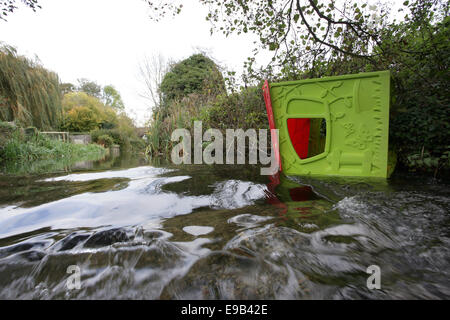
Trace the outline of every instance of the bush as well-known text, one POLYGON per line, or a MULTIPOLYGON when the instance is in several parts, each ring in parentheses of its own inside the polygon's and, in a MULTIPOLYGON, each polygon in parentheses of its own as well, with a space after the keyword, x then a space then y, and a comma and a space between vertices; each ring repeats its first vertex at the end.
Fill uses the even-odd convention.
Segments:
POLYGON ((110 146, 114 144, 114 140, 111 136, 107 135, 102 135, 98 137, 96 142, 101 145, 105 147, 105 148, 109 148, 110 146))
POLYGON ((97 143, 101 143, 100 138, 103 136, 108 136, 112 139, 113 143, 111 144, 115 144, 120 145, 121 148, 126 150, 130 149, 131 145, 130 144, 130 139, 128 135, 124 132, 123 132, 118 129, 99 129, 91 131, 91 137, 93 142, 97 143))
POLYGON ((258 87, 250 87, 248 88, 243 88, 240 92, 229 94, 230 95, 224 94, 217 96, 211 107, 204 108, 201 113, 204 124, 211 128, 224 129, 236 129, 240 128, 246 130, 251 128, 258 129, 268 129, 268 124, 266 111, 262 93, 262 90, 258 87))

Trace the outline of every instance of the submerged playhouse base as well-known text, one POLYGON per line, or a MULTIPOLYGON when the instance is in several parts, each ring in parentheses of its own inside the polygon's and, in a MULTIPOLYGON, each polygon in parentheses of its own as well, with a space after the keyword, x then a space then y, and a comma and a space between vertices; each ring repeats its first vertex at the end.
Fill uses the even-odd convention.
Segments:
POLYGON ((388 177, 388 142, 389 120, 390 82, 389 71, 376 72, 276 83, 265 82, 263 88, 270 128, 278 130, 279 142, 272 145, 280 164, 280 170, 289 175, 328 175, 339 176, 388 177))

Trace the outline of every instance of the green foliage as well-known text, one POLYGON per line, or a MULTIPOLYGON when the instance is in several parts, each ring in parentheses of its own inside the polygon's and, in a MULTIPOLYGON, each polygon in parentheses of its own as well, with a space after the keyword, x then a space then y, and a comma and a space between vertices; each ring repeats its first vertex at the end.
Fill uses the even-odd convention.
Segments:
POLYGON ((448 83, 450 76, 450 45, 448 41, 450 34, 450 17, 445 17, 436 21, 437 12, 431 11, 431 2, 425 1, 420 5, 416 2, 410 5, 410 10, 418 15, 403 22, 386 26, 381 33, 379 45, 373 49, 380 54, 371 61, 352 57, 341 57, 323 64, 313 72, 318 76, 322 76, 390 69, 392 77, 391 87, 392 93, 390 120, 390 145, 397 152, 399 164, 409 169, 430 167, 437 168, 445 168, 449 164, 441 160, 447 151, 450 138, 450 107, 450 97, 448 83))
POLYGON ((100 120, 94 110, 84 106, 76 106, 68 112, 65 116, 64 124, 63 129, 68 131, 83 132, 92 130, 98 128, 100 120))
MULTIPOLYGON (((407 167, 428 166, 438 169, 442 166, 448 166, 447 158, 449 135, 449 121, 450 117, 448 80, 450 76, 449 59, 449 2, 444 0, 421 0, 405 1, 396 13, 388 1, 379 1, 375 5, 362 2, 305 0, 271 1, 260 0, 250 1, 233 0, 229 1, 199 0, 208 9, 206 19, 212 23, 211 32, 221 32, 227 36, 251 32, 259 40, 254 43, 254 55, 245 62, 245 72, 243 79, 245 84, 254 84, 266 78, 272 81, 291 80, 383 70, 390 70, 392 75, 392 98, 390 120, 390 144, 397 153, 399 163, 407 167), (264 67, 258 68, 256 58, 261 49, 274 51, 272 62, 264 67)), ((214 107, 204 111, 203 118, 208 119, 219 125, 236 127, 243 124, 231 113, 236 112, 214 107)), ((173 15, 181 11, 181 1, 162 1, 160 5, 148 1, 149 6, 155 9, 160 8, 165 10, 153 10, 157 20, 172 10, 173 15)), ((234 101, 233 108, 239 103, 234 101)))
POLYGON ((91 136, 93 142, 100 143, 101 143, 101 137, 108 136, 112 139, 113 144, 119 144, 117 145, 123 146, 128 145, 128 137, 123 134, 122 132, 117 129, 97 129, 90 132, 91 136))
POLYGON ((163 101, 166 103, 172 100, 180 99, 192 93, 200 93, 206 89, 221 91, 223 92, 225 88, 223 78, 216 64, 209 58, 202 54, 195 54, 186 59, 173 65, 162 81, 160 89, 163 95, 163 101))
POLYGON ((202 54, 194 54, 191 57, 173 65, 163 78, 160 88, 163 98, 162 104, 153 109, 153 118, 149 125, 149 131, 147 134, 147 153, 155 155, 158 154, 168 154, 171 150, 173 143, 169 140, 174 129, 179 128, 185 128, 192 130, 194 120, 201 118, 202 109, 209 108, 218 95, 225 94, 225 83, 218 66, 209 58, 202 54))
MULTIPOLYGON (((70 92, 64 95, 62 103, 64 111, 64 120, 61 126, 63 130, 78 132, 87 132, 98 129, 117 129, 123 132, 124 135, 130 138, 136 138, 135 127, 132 120, 120 109, 120 101, 115 101, 116 107, 110 105, 106 105, 98 98, 90 95, 84 92, 70 92)), ((120 94, 112 87, 111 87, 117 96, 115 97, 120 99, 120 94)))
POLYGON ((69 92, 63 97, 64 119, 62 129, 74 132, 90 132, 92 137, 92 141, 109 148, 113 144, 117 144, 121 146, 122 150, 135 151, 141 150, 146 147, 140 142, 136 142, 138 139, 133 121, 123 112, 121 112, 109 105, 104 105, 100 99, 83 92, 69 92))
POLYGON ((412 154, 409 154, 406 158, 405 164, 411 171, 432 172, 436 175, 439 170, 448 171, 450 170, 450 146, 447 147, 448 150, 442 153, 440 157, 433 156, 428 152, 412 154))
POLYGON ((71 92, 64 95, 62 103, 64 111, 64 120, 61 128, 64 130, 79 132, 84 132, 93 130, 99 128, 114 128, 119 126, 119 116, 113 108, 104 105, 98 98, 91 96, 84 92, 71 92))
POLYGON ((177 119, 175 114, 162 120, 161 112, 157 112, 154 116, 152 120, 149 125, 149 130, 147 134, 147 141, 146 154, 152 155, 156 155, 163 154, 168 155, 172 147, 171 132, 176 129, 176 125, 177 119))
MULTIPOLYGON (((218 32, 228 36, 252 33, 257 40, 252 44, 254 56, 245 63, 249 72, 256 75, 255 57, 262 51, 274 51, 272 63, 262 72, 268 74, 277 74, 281 72, 285 75, 298 74, 313 67, 317 61, 339 56, 362 57, 369 60, 377 54, 372 50, 378 43, 380 39, 380 32, 387 24, 390 8, 389 3, 380 1, 375 5, 346 1, 328 1, 308 0, 300 1, 292 0, 282 1, 273 0, 269 1, 263 0, 246 1, 236 0, 225 1, 215 0, 198 0, 200 4, 206 7, 207 13, 205 19, 211 23, 211 33, 218 32)), ((174 14, 179 13, 179 1, 160 1, 159 10, 153 10, 153 17, 158 18, 165 16, 172 9, 174 14)), ((437 0, 417 0, 416 2, 435 2, 437 0)), ((148 2, 151 7, 159 7, 154 3, 148 2)))
POLYGON ((0 46, 0 120, 7 121, 15 121, 24 126, 34 126, 40 129, 46 130, 58 127, 61 120, 62 115, 59 82, 58 76, 54 73, 47 70, 38 63, 18 55, 16 49, 6 45, 0 46))
POLYGON ((6 142, 10 139, 12 135, 16 130, 16 126, 12 123, 0 121, 0 148, 5 145, 6 142))
POLYGON ((119 93, 112 85, 108 85, 103 88, 103 94, 102 98, 105 105, 109 106, 117 110, 124 110, 124 104, 121 97, 119 93))
POLYGON ((110 143, 106 146, 108 147, 114 144, 120 146, 122 150, 134 152, 143 150, 144 146, 141 144, 135 142, 138 140, 137 135, 128 133, 125 131, 117 128, 115 129, 100 129, 94 130, 90 132, 91 136, 93 142, 104 145, 104 141, 110 143))
POLYGON ((172 131, 178 128, 184 128, 191 131, 193 137, 193 122, 201 119, 204 129, 211 128, 221 129, 224 135, 226 129, 232 128, 241 128, 245 130, 252 128, 262 128, 268 129, 268 125, 264 102, 260 87, 249 87, 237 92, 230 94, 223 93, 218 95, 192 94, 181 100, 175 100, 168 104, 167 109, 168 116, 163 118, 160 112, 156 114, 150 123, 150 127, 147 136, 148 140, 147 153, 154 155, 169 155, 173 146, 171 139, 172 131))
POLYGON ((137 136, 136 128, 134 124, 132 119, 122 112, 117 115, 117 129, 119 130, 125 135, 131 139, 136 138, 137 136))
POLYGON ((61 95, 63 96, 68 93, 76 91, 76 86, 71 83, 61 83, 60 86, 61 91, 61 95))
POLYGON ((145 150, 147 146, 146 142, 143 139, 139 138, 134 138, 130 139, 130 145, 132 150, 141 152, 145 150))
POLYGON ((172 148, 173 144, 171 140, 171 135, 174 129, 181 128, 192 129, 192 126, 194 119, 198 119, 201 110, 205 105, 209 105, 212 97, 204 95, 192 94, 180 100, 173 100, 166 105, 164 110, 155 110, 152 119, 149 124, 149 130, 146 136, 148 145, 146 149, 146 153, 153 155, 163 154, 168 155, 172 148))
MULTIPOLYGON (((291 80, 383 70, 390 70, 392 75, 392 98, 390 120, 390 144, 397 152, 399 164, 410 168, 423 165, 438 168, 449 164, 442 160, 448 151, 450 107, 448 81, 450 77, 449 59, 449 2, 442 0, 425 0, 405 1, 399 11, 395 13, 386 1, 374 4, 309 0, 301 2, 295 1, 233 1, 200 0, 209 10, 206 18, 213 23, 212 31, 218 31, 228 35, 252 32, 259 40, 254 48, 255 56, 247 59, 244 83, 256 82, 266 78, 273 81, 291 80), (274 51, 272 62, 264 68, 257 69, 256 57, 261 48, 274 51)), ((204 116, 224 126, 243 126, 239 121, 240 117, 235 117, 231 113, 219 108, 220 112, 213 108, 204 116)), ((173 10, 178 7, 173 3, 173 10)))
POLYGON ((117 114, 115 110, 108 106, 104 106, 105 109, 114 111, 114 120, 110 123, 114 123, 114 126, 112 127, 105 126, 104 124, 90 132, 93 141, 100 143, 99 140, 101 136, 105 135, 110 136, 113 140, 114 144, 120 145, 121 149, 134 152, 139 151, 146 147, 139 142, 135 142, 136 140, 140 140, 137 135, 136 129, 132 120, 124 112, 117 114))
POLYGON ((16 126, 13 123, 0 121, 0 131, 1 129, 3 133, 8 132, 15 130, 16 126))
POLYGON ((80 79, 78 79, 78 85, 77 90, 85 93, 93 97, 100 98, 101 98, 102 88, 102 87, 95 82, 84 78, 80 79))
POLYGON ((247 88, 243 88, 240 92, 229 94, 224 94, 217 96, 211 107, 203 109, 201 120, 203 120, 210 128, 227 129, 240 128, 246 130, 251 128, 258 129, 268 129, 268 124, 266 111, 262 93, 262 90, 258 87, 251 87, 247 88))
POLYGON ((84 78, 78 80, 78 86, 73 86, 75 85, 69 83, 65 83, 61 85, 61 90, 63 94, 74 92, 84 93, 91 97, 96 98, 100 101, 105 105, 111 107, 116 110, 120 110, 123 111, 125 107, 122 98, 120 94, 117 90, 113 85, 108 85, 103 87, 95 82, 84 78))
POLYGON ((0 165, 0 172, 7 175, 43 174, 61 172, 66 172, 79 162, 95 161, 100 160, 106 157, 106 150, 95 144, 91 144, 89 145, 77 145, 75 153, 74 151, 71 157, 54 158, 44 159, 39 159, 31 161, 23 161, 19 162, 15 161, 8 161, 0 165))
POLYGON ((0 144, 0 163, 4 164, 8 162, 14 162, 21 163, 46 159, 68 159, 81 156, 79 155, 96 154, 101 155, 105 153, 105 150, 101 147, 97 145, 79 145, 48 138, 47 136, 40 134, 29 136, 23 135, 19 129, 16 129, 9 139, 0 144))
POLYGON ((96 143, 97 143, 105 147, 106 148, 108 148, 114 144, 114 139, 109 135, 105 134, 100 136, 96 139, 96 143))
MULTIPOLYGON (((450 97, 448 83, 450 76, 450 45, 448 40, 450 36, 450 18, 447 17, 443 22, 432 25, 421 26, 420 30, 415 30, 414 25, 401 26, 399 31, 395 30, 394 32, 401 32, 406 45, 402 47, 397 59, 401 61, 396 67, 393 80, 395 99, 392 104, 392 116, 390 136, 390 141, 401 150, 401 155, 417 153, 423 148, 433 157, 438 158, 448 150, 448 141, 450 141, 450 97), (411 51, 407 55, 402 51, 411 51)), ((405 162, 405 157, 401 157, 401 161, 405 162)))

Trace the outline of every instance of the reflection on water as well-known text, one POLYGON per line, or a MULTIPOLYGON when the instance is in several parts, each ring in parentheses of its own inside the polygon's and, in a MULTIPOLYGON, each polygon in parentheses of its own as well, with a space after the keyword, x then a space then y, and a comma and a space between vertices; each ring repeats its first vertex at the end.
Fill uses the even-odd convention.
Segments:
POLYGON ((259 176, 259 168, 248 166, 197 166, 175 167, 165 163, 148 163, 136 157, 115 157, 93 162, 76 163, 64 172, 21 177, 0 175, 0 298, 51 299, 108 299, 112 298, 155 299, 248 299, 443 298, 450 298, 449 262, 450 256, 449 184, 408 177, 394 177, 391 181, 346 179, 319 179, 279 176, 269 177, 259 176), (371 265, 379 265, 382 273, 382 290, 368 290, 366 268, 371 265), (81 267, 81 290, 66 290, 67 268, 70 264, 81 267))

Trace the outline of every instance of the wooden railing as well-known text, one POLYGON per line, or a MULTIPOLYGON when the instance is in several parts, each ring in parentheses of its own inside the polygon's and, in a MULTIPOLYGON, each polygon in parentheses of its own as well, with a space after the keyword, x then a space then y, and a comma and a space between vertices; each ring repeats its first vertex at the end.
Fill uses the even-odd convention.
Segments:
POLYGON ((56 136, 58 140, 62 140, 64 142, 68 142, 69 140, 69 132, 40 132, 41 134, 45 134, 51 136, 49 137, 54 137, 56 136))

